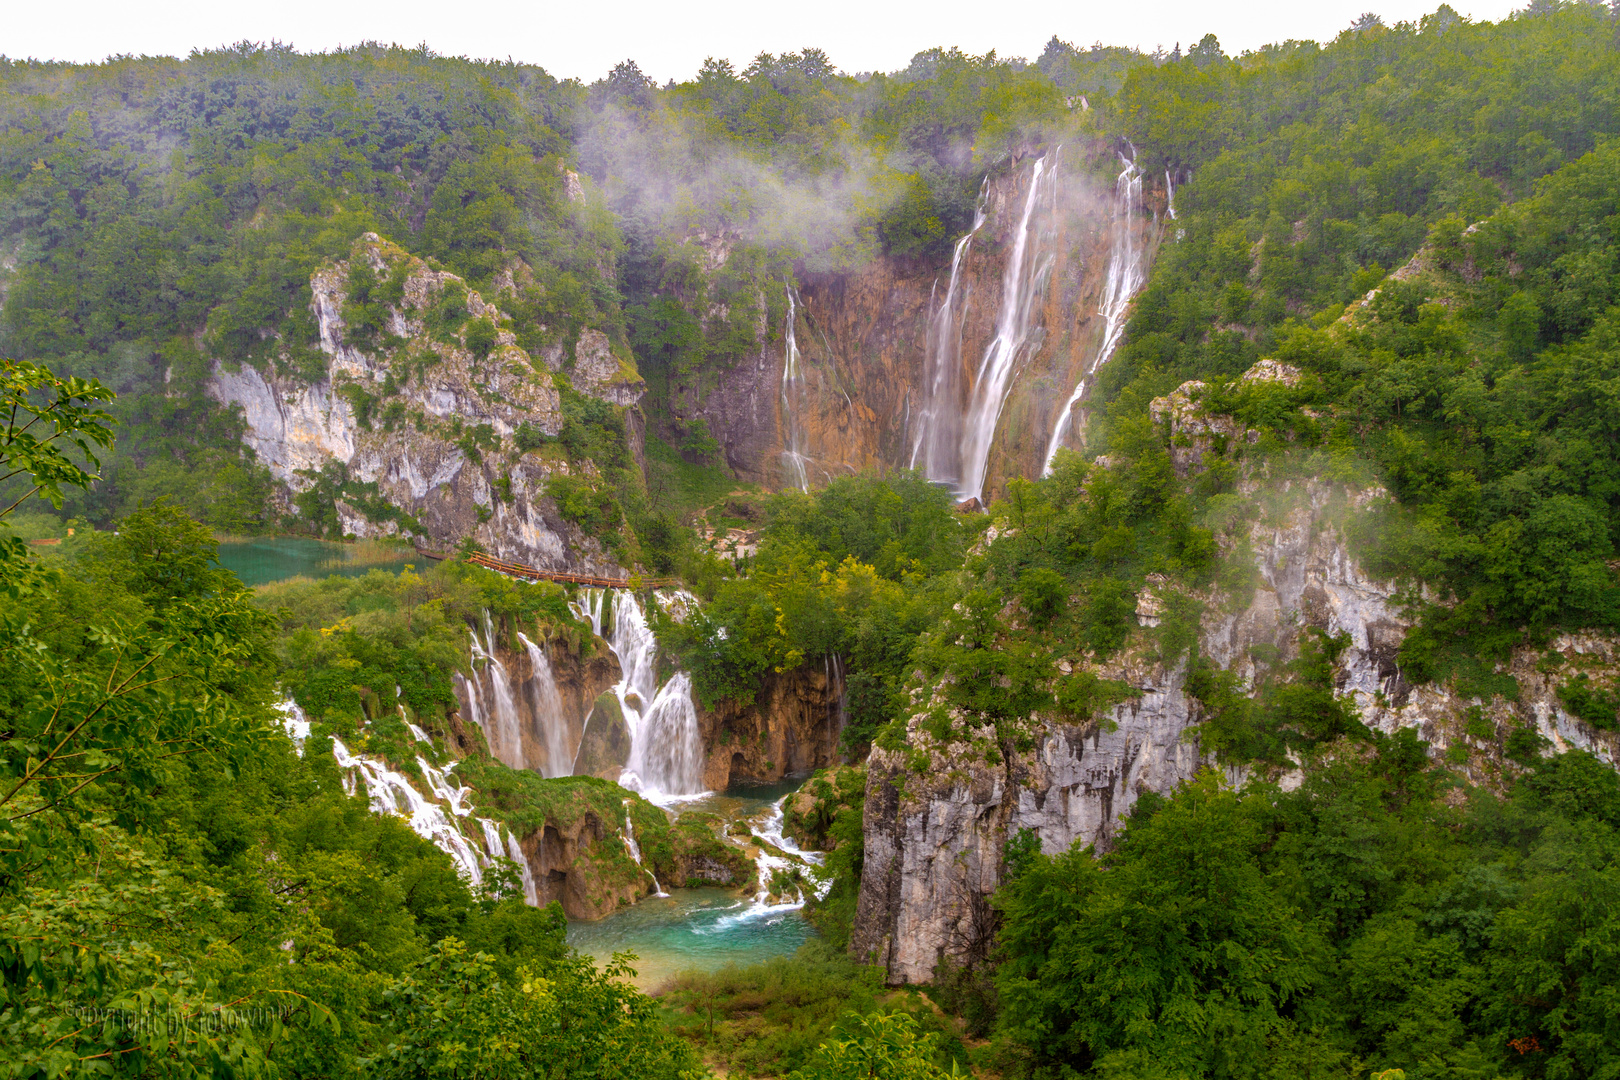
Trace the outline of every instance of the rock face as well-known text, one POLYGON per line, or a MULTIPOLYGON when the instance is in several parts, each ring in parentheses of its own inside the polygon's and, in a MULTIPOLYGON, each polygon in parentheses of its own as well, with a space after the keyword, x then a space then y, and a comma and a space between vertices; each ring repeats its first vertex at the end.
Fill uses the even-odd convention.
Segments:
MULTIPOLYGON (((531 440, 559 434, 563 420, 551 372, 566 367, 563 346, 551 346, 537 359, 518 347, 509 318, 453 274, 435 270, 371 233, 356 242, 348 261, 313 274, 311 308, 320 328, 320 362, 299 366, 286 357, 271 371, 217 366, 208 389, 219 402, 240 406, 247 426, 245 441, 293 495, 315 490, 331 498, 342 533, 359 537, 408 535, 443 550, 469 537, 492 554, 546 568, 621 576, 602 543, 561 518, 544 488, 549 477, 581 471, 554 447, 520 447, 519 428, 531 440), (357 305, 353 280, 357 266, 379 281, 368 302, 357 305)), ((574 388, 620 406, 635 406, 643 386, 631 363, 615 354, 605 334, 588 328, 580 334, 573 367, 574 388)))
POLYGON ((837 763, 839 738, 842 732, 842 675, 836 668, 807 665, 782 674, 769 673, 751 705, 741 706, 730 700, 720 702, 714 710, 700 709, 699 722, 703 744, 707 751, 703 783, 710 790, 722 791, 733 781, 771 782, 837 763))
POLYGON ((557 900, 571 919, 597 920, 651 892, 651 879, 639 874, 612 873, 609 868, 597 865, 607 857, 620 862, 623 845, 616 825, 605 824, 597 814, 586 812, 570 822, 551 820, 520 842, 534 877, 538 902, 542 906, 557 900))
MULTIPOLYGON (((1131 684, 1140 696, 1113 709, 1107 723, 1076 727, 1033 719, 1034 749, 990 764, 960 743, 940 747, 914 719, 904 751, 872 750, 864 815, 865 863, 851 947, 853 955, 884 965, 891 983, 929 982, 942 955, 969 955, 992 931, 986 901, 999 883, 1005 839, 1023 828, 1032 830, 1048 854, 1080 842, 1106 849, 1141 792, 1167 793, 1213 760, 1202 753, 1190 727, 1199 722, 1199 704, 1185 690, 1185 661, 1165 669, 1138 640, 1097 673, 1131 684), (919 750, 928 756, 926 769, 912 759, 919 750)), ((1352 701, 1366 725, 1388 733, 1410 727, 1478 784, 1500 785, 1512 772, 1500 757, 1497 733, 1531 725, 1557 750, 1583 748, 1612 763, 1620 760, 1620 732, 1598 730, 1565 710, 1555 691, 1577 669, 1591 670, 1605 684, 1613 681, 1620 640, 1592 635, 1564 635, 1551 642, 1560 659, 1523 649, 1503 670, 1519 680, 1518 701, 1468 699, 1438 686, 1409 687, 1395 661, 1408 626, 1390 586, 1372 579, 1357 565, 1334 523, 1346 507, 1388 497, 1381 490, 1349 492, 1314 482, 1283 491, 1293 505, 1249 529, 1258 581, 1252 598, 1208 597, 1198 639, 1202 654, 1252 685, 1255 646, 1273 647, 1284 660, 1296 654, 1299 631, 1306 626, 1349 637, 1336 670, 1338 692, 1352 701)), ((1139 605, 1139 622, 1154 623, 1156 606, 1139 605)), ((978 733, 994 744, 994 730, 978 733)))
MULTIPOLYGON (((1035 154, 988 178, 983 193, 984 222, 963 250, 949 320, 938 320, 953 276, 950 258, 921 265, 913 260, 881 258, 853 271, 802 274, 791 333, 802 383, 791 395, 783 393, 789 329, 778 320, 761 327, 756 347, 725 370, 671 381, 671 409, 684 420, 703 418, 722 446, 728 465, 745 479, 780 488, 793 481, 783 465, 790 427, 800 430, 810 483, 865 469, 927 468, 917 451, 931 412, 958 418, 966 412, 985 356, 996 338, 1009 259, 1015 250, 1035 172, 1035 154)), ((1109 267, 1127 234, 1145 272, 1161 237, 1161 193, 1128 204, 1085 162, 1084 151, 1046 150, 1046 169, 1056 162, 1056 176, 1028 219, 1032 248, 1026 277, 1027 326, 991 448, 985 493, 994 493, 1010 475, 1039 475, 1057 419, 1081 378, 1093 371, 1103 346, 1109 267)), ((724 262, 724 247, 710 256, 724 262)))
MULTIPOLYGON (((570 643, 561 636, 538 644, 539 656, 523 645, 514 649, 511 643, 524 641, 518 629, 504 618, 487 623, 472 662, 471 678, 455 677, 454 682, 459 705, 455 719, 461 730, 477 727, 490 754, 512 768, 530 769, 545 775, 570 775, 594 704, 621 677, 618 661, 602 641, 570 643), (553 748, 560 745, 568 758, 560 763, 551 761, 553 748)), ((529 626, 526 631, 540 637, 538 628, 529 626)), ((578 770, 591 775, 595 770, 578 770)))

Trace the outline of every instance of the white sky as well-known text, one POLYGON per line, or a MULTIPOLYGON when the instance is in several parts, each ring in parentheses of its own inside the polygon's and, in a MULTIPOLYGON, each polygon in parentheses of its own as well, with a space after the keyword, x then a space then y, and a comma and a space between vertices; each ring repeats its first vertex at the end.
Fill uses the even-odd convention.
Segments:
MULTIPOLYGON (((1053 33, 1080 46, 1095 42, 1151 48, 1191 42, 1214 31, 1229 54, 1290 38, 1328 41, 1362 11, 1374 10, 1388 23, 1419 18, 1442 0, 1322 0, 1312 3, 1260 0, 1214 4, 1185 0, 974 0, 797 0, 702 0, 692 3, 476 0, 67 0, 62 7, 33 0, 0 0, 0 55, 94 62, 116 53, 177 55, 242 40, 283 40, 306 52, 372 39, 413 45, 425 42, 440 54, 506 58, 539 64, 558 77, 595 81, 620 59, 631 58, 659 82, 690 77, 707 55, 730 58, 740 69, 756 54, 819 46, 846 72, 901 68, 915 52, 938 45, 1033 59, 1053 33)), ((1525 6, 1528 0, 1452 0, 1452 7, 1472 18, 1494 20, 1525 6)))

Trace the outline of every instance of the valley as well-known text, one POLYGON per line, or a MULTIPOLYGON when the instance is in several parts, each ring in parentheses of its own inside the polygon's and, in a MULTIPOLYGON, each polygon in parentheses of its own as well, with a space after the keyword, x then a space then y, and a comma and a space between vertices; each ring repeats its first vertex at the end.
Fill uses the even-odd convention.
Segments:
POLYGON ((627 60, 596 82, 375 43, 319 54, 268 44, 83 65, 0 60, 0 1064, 12 1076, 999 1077, 1597 1080, 1618 1067, 1620 960, 1620 344, 1620 64, 1610 9, 1555 1, 1486 23, 1451 10, 1229 56, 1211 34, 1183 53, 1051 42, 1033 61, 932 48, 894 72, 845 73, 814 47, 657 84, 627 60))

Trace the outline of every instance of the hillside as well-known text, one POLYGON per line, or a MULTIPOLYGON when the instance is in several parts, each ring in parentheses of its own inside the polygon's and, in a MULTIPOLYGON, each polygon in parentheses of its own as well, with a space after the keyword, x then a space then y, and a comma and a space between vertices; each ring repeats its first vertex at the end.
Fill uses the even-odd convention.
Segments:
POLYGON ((588 87, 532 68, 370 44, 323 55, 259 46, 85 65, 0 61, 1 647, 0 1060, 14 1075, 743 1076, 1431 1077, 1596 1080, 1619 1069, 1620 771, 1620 234, 1620 25, 1605 7, 1552 1, 1486 24, 1444 7, 1410 25, 1364 17, 1330 43, 1290 42, 1230 57, 1213 36, 1168 54, 1051 41, 1034 61, 930 49, 900 71, 851 76, 813 47, 656 86, 628 60, 588 87), (409 567, 246 587, 220 564, 221 543, 286 536, 375 545, 409 567), (476 564, 476 551, 562 580, 516 580, 476 564))

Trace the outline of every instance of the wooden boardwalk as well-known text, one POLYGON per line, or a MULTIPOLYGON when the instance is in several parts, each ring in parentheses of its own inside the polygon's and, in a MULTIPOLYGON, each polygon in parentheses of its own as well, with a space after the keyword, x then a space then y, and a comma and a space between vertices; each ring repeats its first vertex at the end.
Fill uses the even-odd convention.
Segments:
MULTIPOLYGON (((481 552, 474 552, 467 557, 468 562, 502 573, 517 577, 602 588, 664 588, 677 584, 673 579, 643 578, 638 580, 627 578, 619 579, 544 570, 524 564, 510 562, 494 558, 481 552)), ((449 557, 448 553, 438 552, 417 548, 417 553, 428 559, 441 560, 449 557)))

